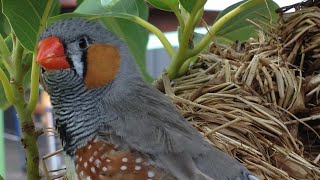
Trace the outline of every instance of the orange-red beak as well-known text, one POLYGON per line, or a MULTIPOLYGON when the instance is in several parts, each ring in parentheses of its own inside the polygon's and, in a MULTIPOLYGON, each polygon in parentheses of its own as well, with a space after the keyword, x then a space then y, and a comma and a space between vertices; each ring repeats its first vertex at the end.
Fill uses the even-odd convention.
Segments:
POLYGON ((63 44, 61 43, 59 38, 50 36, 44 39, 39 42, 38 45, 37 63, 41 65, 45 70, 52 70, 65 69, 70 68, 70 65, 67 60, 64 50, 63 44))

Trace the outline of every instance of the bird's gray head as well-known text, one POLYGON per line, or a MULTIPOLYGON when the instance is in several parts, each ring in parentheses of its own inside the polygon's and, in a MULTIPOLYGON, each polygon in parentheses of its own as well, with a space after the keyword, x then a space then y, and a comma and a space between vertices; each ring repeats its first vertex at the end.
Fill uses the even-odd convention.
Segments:
POLYGON ((65 143, 64 147, 71 155, 73 149, 84 139, 90 135, 95 135, 99 126, 99 111, 99 105, 101 106, 101 101, 108 96, 111 100, 121 96, 125 96, 126 92, 130 92, 130 87, 135 87, 134 83, 141 83, 142 79, 136 69, 134 61, 125 43, 113 33, 105 29, 102 24, 96 21, 89 21, 83 18, 70 18, 56 22, 51 25, 41 34, 38 46, 38 52, 37 61, 42 67, 42 75, 46 89, 51 97, 56 123, 62 139, 65 143))
MULTIPOLYGON (((97 21, 89 21, 83 18, 70 18, 56 22, 48 27, 41 35, 38 47, 38 62, 45 71, 43 74, 46 84, 49 78, 51 83, 56 80, 61 81, 63 85, 72 84, 76 81, 81 81, 86 88, 91 89, 101 88, 115 80, 120 74, 126 74, 130 73, 136 74, 133 61, 127 47, 123 41, 113 33, 107 30, 97 21)), ((50 86, 48 83, 47 85, 50 92, 50 86)), ((60 82, 59 83, 53 86, 59 86, 60 82)))

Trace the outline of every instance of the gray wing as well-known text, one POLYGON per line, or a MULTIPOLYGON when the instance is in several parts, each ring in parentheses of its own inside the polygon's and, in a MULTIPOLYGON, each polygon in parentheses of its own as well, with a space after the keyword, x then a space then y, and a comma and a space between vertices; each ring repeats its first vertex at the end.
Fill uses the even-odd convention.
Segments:
POLYGON ((241 179, 246 179, 247 175, 242 175, 248 172, 244 166, 234 159, 208 144, 203 138, 198 131, 194 129, 190 123, 186 122, 164 95, 151 87, 141 86, 138 91, 130 94, 120 100, 113 102, 108 105, 108 111, 116 119, 105 124, 114 131, 120 144, 124 144, 136 150, 147 154, 154 159, 155 163, 174 174, 179 179, 207 179, 206 175, 215 179, 234 179, 241 176, 241 179))

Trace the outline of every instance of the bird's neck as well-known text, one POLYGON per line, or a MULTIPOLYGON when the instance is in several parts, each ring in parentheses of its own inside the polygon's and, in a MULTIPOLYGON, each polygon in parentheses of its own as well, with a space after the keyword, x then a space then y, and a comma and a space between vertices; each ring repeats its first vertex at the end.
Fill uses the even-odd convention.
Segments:
POLYGON ((62 140, 64 149, 68 155, 73 156, 74 151, 92 138, 92 137, 97 135, 97 129, 99 126, 99 116, 97 113, 96 105, 99 100, 106 90, 102 88, 94 91, 89 91, 83 87, 78 88, 65 89, 61 88, 59 91, 51 92, 51 100, 53 107, 54 117, 56 124, 56 126, 59 132, 61 140, 62 140))

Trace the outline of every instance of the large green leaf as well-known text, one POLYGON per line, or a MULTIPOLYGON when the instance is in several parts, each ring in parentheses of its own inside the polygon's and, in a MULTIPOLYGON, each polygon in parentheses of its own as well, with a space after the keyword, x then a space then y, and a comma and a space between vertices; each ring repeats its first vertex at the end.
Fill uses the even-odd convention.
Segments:
MULTIPOLYGON (((216 34, 216 40, 221 43, 226 44, 230 44, 237 40, 241 41, 245 41, 252 37, 257 37, 257 28, 255 27, 249 22, 246 20, 248 19, 259 24, 259 20, 267 24, 271 24, 273 22, 277 22, 279 15, 275 13, 275 10, 280 7, 276 3, 271 0, 262 1, 258 0, 258 3, 254 6, 247 9, 241 12, 236 16, 232 18, 228 21, 220 28, 216 34), (264 18, 268 17, 269 19, 264 18)), ((256 1, 254 0, 246 0, 237 3, 229 7, 224 10, 218 15, 217 20, 219 19, 232 10, 237 7, 241 5, 250 1, 256 1)))
POLYGON ((178 0, 147 0, 147 2, 151 4, 153 6, 159 9, 167 11, 172 11, 173 6, 174 7, 177 7, 178 9, 179 4, 178 0))
POLYGON ((87 17, 94 14, 98 14, 102 15, 108 13, 104 16, 101 16, 101 20, 108 29, 114 32, 128 44, 129 49, 133 55, 140 69, 146 80, 150 81, 152 79, 147 72, 146 67, 146 61, 145 57, 148 38, 148 34, 147 30, 133 22, 127 19, 123 19, 123 17, 116 17, 117 15, 124 16, 131 17, 134 15, 146 20, 148 16, 148 9, 146 5, 143 0, 125 0, 117 1, 117 3, 110 1, 104 1, 103 6, 100 0, 85 0, 74 12, 79 13, 86 14, 87 17), (109 2, 112 4, 107 4, 109 2), (122 15, 119 14, 122 13, 122 15))
MULTIPOLYGON (((27 49, 31 51, 35 50, 35 46, 39 32, 40 25, 40 21, 43 15, 45 7, 48 2, 45 0, 2 0, 2 10, 8 19, 11 26, 17 37, 23 46, 27 49)), ((57 13, 57 11, 52 11, 51 14, 54 15, 53 13, 57 13)), ((57 5, 58 0, 55 0, 55 4, 57 5)))

